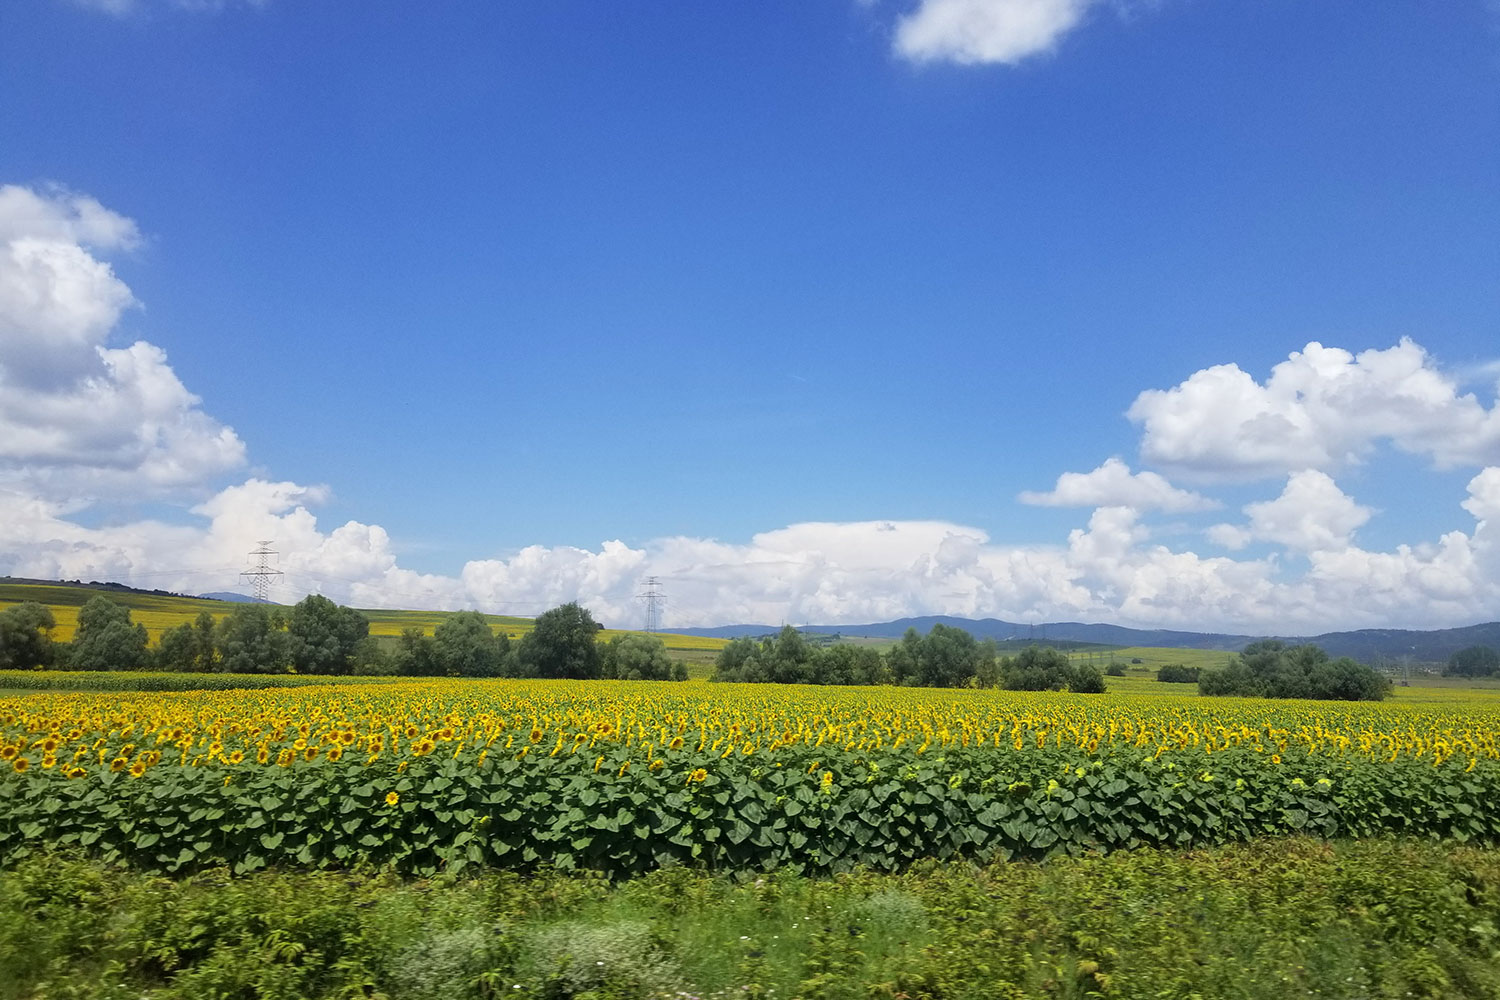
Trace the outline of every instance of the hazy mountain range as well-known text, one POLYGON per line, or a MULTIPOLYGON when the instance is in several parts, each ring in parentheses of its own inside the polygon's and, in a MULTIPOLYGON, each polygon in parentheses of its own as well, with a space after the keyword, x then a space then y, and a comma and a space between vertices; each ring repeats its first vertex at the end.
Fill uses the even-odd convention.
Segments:
MULTIPOLYGON (((1028 625, 990 618, 978 620, 947 616, 923 616, 871 624, 798 626, 803 632, 853 637, 898 638, 913 627, 924 634, 939 623, 964 629, 977 637, 1001 640, 1017 640, 1085 642, 1121 646, 1140 646, 1238 651, 1262 636, 1152 629, 1135 629, 1116 625, 1067 622, 1028 625)), ((1418 662, 1443 662, 1454 652, 1476 644, 1500 648, 1500 621, 1463 627, 1435 630, 1368 629, 1308 636, 1275 636, 1293 643, 1314 643, 1333 656, 1348 656, 1365 661, 1408 657, 1418 662)), ((669 630, 681 634, 727 638, 764 635, 776 632, 781 626, 745 624, 708 628, 669 630)))

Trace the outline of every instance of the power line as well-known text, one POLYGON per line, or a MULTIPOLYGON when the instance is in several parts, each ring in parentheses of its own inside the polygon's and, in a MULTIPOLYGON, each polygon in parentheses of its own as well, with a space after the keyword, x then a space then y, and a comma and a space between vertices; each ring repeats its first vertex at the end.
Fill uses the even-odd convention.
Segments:
POLYGON ((240 576, 250 584, 255 600, 261 603, 267 603, 272 578, 279 578, 284 576, 283 572, 271 565, 271 558, 279 554, 271 548, 272 540, 258 541, 258 547, 250 552, 250 556, 258 559, 256 566, 252 569, 241 571, 240 576))

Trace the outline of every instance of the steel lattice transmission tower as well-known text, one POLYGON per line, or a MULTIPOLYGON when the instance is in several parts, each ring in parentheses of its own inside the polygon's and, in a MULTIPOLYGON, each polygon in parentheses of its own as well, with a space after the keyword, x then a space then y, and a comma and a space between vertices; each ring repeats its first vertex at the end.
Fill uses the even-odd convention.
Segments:
POLYGON ((661 591, 659 578, 651 576, 646 578, 644 585, 646 589, 636 597, 643 602, 645 607, 645 622, 644 631, 649 634, 659 631, 661 624, 661 613, 666 604, 666 595, 661 591))
POLYGON ((263 540, 258 542, 258 547, 249 553, 249 557, 257 559, 256 567, 241 572, 240 576, 250 584, 255 600, 262 603, 269 602, 268 594, 272 579, 284 576, 283 572, 272 565, 271 559, 279 554, 271 548, 272 540, 263 540))

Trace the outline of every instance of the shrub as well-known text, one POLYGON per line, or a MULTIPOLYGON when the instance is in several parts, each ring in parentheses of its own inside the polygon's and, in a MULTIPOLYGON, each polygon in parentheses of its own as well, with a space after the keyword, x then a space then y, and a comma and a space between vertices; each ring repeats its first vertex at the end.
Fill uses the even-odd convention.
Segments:
POLYGON ((1168 683, 1198 683, 1202 670, 1196 667, 1190 668, 1180 664, 1162 666, 1157 672, 1157 681, 1168 683))
POLYGON ((1314 645, 1290 647, 1280 640, 1262 640, 1251 644, 1222 669, 1201 672, 1198 682, 1200 694, 1326 700, 1383 700, 1390 693, 1391 681, 1371 668, 1346 657, 1331 661, 1324 650, 1314 645))
POLYGON ((1103 693, 1105 689, 1103 676, 1096 667, 1083 663, 1071 664, 1066 655, 1051 647, 1033 646, 1021 651, 1014 659, 1007 658, 1000 660, 1000 671, 1003 687, 1010 690, 1043 691, 1058 691, 1066 689, 1075 693, 1103 693))

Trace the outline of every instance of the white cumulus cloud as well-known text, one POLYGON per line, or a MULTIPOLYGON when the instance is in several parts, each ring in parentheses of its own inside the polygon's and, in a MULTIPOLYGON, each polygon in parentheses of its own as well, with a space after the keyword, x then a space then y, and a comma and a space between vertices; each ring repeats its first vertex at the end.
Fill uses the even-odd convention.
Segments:
POLYGON ((1296 552, 1342 550, 1352 545, 1354 532, 1369 520, 1373 512, 1343 492, 1329 475, 1316 470, 1304 470, 1289 477, 1282 493, 1276 499, 1247 504, 1244 509, 1250 520, 1245 526, 1222 524, 1209 529, 1210 539, 1231 549, 1241 548, 1252 541, 1274 542, 1296 552))
POLYGON ((1423 348, 1407 338, 1391 348, 1353 353, 1313 342, 1275 367, 1263 384, 1232 363, 1200 370, 1172 389, 1142 391, 1128 411, 1129 418, 1142 425, 1141 455, 1147 461, 1199 480, 1253 479, 1285 475, 1304 469, 1331 471, 1364 460, 1380 442, 1387 441, 1402 451, 1426 457, 1440 467, 1500 463, 1500 411, 1492 399, 1487 406, 1444 374, 1423 348))
POLYGON ((1060 475, 1054 489, 1048 492, 1024 491, 1017 498, 1023 503, 1042 506, 1079 507, 1126 506, 1141 510, 1158 510, 1170 512, 1184 512, 1208 510, 1219 506, 1217 502, 1194 492, 1173 487, 1163 476, 1150 471, 1132 473, 1128 465, 1116 457, 1111 457, 1090 473, 1066 472, 1060 475))
POLYGON ((960 64, 1015 64, 1027 58, 1051 51, 1062 37, 1077 27, 1096 0, 922 0, 917 9, 900 19, 896 27, 895 50, 900 56, 916 62, 949 61, 960 64))
POLYGON ((245 463, 245 447, 233 430, 212 419, 171 370, 163 350, 143 341, 121 348, 107 345, 122 312, 136 303, 129 289, 95 253, 131 249, 141 240, 135 223, 88 198, 59 188, 40 190, 8 185, 0 188, 0 483, 63 498, 128 493, 154 494, 197 485, 245 463))

